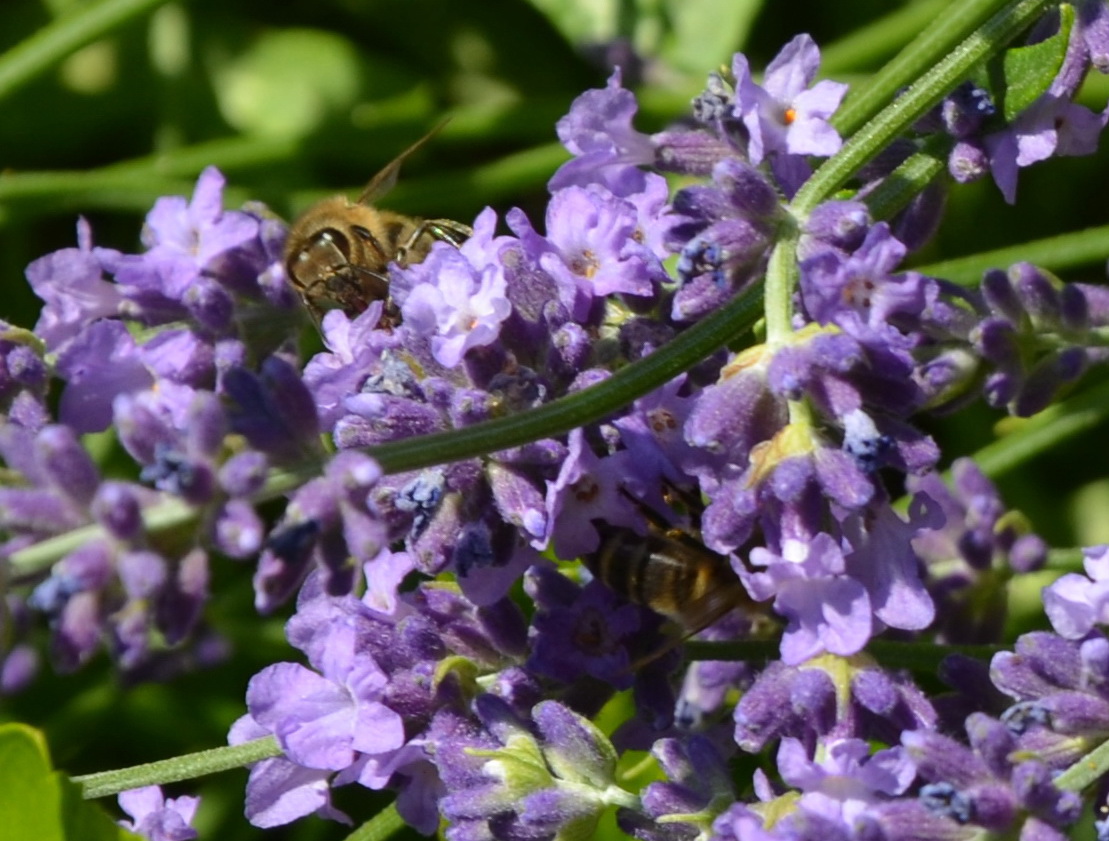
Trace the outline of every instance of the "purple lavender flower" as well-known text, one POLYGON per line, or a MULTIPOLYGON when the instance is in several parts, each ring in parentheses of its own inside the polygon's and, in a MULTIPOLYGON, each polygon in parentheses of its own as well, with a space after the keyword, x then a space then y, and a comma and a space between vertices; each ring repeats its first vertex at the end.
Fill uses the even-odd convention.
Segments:
POLYGON ((1043 595, 1044 609, 1056 632, 1068 639, 1081 639, 1097 624, 1109 623, 1109 547, 1102 545, 1085 548, 1084 553, 1085 576, 1073 573, 1067 573, 1045 588, 1043 595))
POLYGON ((148 786, 143 788, 126 791, 119 794, 118 801, 121 808, 131 817, 130 821, 119 821, 122 827, 151 841, 188 841, 198 837, 197 831, 190 826, 200 801, 198 797, 165 798, 159 786, 148 786))
POLYGON ((572 185, 600 183, 610 187, 629 171, 643 177, 637 166, 651 163, 655 156, 654 146, 650 137, 633 129, 631 124, 638 107, 634 94, 621 86, 621 73, 617 69, 608 80, 605 88, 585 92, 572 103, 569 113, 560 119, 556 127, 560 141, 576 157, 562 165, 547 185, 553 192, 572 185))
MULTIPOLYGON (((322 817, 350 824, 350 820, 345 814, 331 806, 328 780, 332 772, 326 769, 314 769, 300 766, 283 757, 274 757, 257 762, 251 767, 247 786, 244 813, 253 825, 264 828, 284 825, 304 816, 314 813, 322 817)), ((257 724, 248 713, 233 723, 228 738, 229 744, 236 745, 269 735, 269 731, 257 724)))
MULTIPOLYGON (((847 89, 847 85, 826 80, 813 85, 819 64, 819 50, 809 35, 801 34, 790 41, 767 66, 763 86, 754 83, 746 57, 736 54, 732 69, 736 84, 735 116, 741 119, 748 132, 748 154, 752 163, 757 164, 769 157, 803 156, 810 155, 828 157, 840 149, 841 138, 827 121, 839 105, 847 89)), ((779 174, 783 174, 785 161, 773 160, 779 174)), ((787 192, 792 193, 800 183, 787 184, 787 192)))
POLYGON ((86 324, 100 318, 113 316, 118 312, 122 299, 120 287, 104 280, 104 259, 112 260, 118 252, 93 248, 90 225, 82 217, 77 224, 78 247, 59 250, 32 262, 26 269, 27 278, 34 292, 45 302, 34 330, 50 350, 57 350, 66 342, 75 337, 86 324))
POLYGON ((447 368, 456 367, 469 349, 491 344, 497 339, 500 323, 509 315, 510 303, 505 297, 505 277, 490 267, 477 271, 460 252, 448 246, 434 248, 426 260, 409 270, 409 274, 429 279, 424 282, 409 280, 412 285, 403 303, 402 312, 405 322, 416 334, 429 337, 433 356, 447 368))

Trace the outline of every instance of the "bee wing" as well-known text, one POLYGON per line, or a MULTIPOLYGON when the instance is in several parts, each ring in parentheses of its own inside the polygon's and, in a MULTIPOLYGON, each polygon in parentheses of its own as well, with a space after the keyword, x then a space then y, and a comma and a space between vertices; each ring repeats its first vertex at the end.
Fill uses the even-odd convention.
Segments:
POLYGON ((363 204, 372 204, 390 191, 396 184, 401 166, 404 160, 420 148, 443 128, 450 119, 443 120, 422 137, 402 152, 378 172, 374 175, 358 197, 357 202, 363 204))

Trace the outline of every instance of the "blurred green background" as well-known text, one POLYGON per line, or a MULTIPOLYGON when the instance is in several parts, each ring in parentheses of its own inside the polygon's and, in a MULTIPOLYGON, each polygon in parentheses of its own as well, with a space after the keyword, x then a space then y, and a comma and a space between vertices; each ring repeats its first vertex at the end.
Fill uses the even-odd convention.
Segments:
MULTIPOLYGON (((97 0, 3 0, 0 11, 0 318, 31 327, 38 307, 22 276, 26 263, 47 252, 74 244, 77 214, 90 219, 96 244, 137 250, 143 215, 160 194, 189 194, 198 171, 212 163, 228 176, 227 206, 258 199, 286 218, 330 192, 354 193, 377 169, 445 116, 452 118, 440 135, 405 165, 400 184, 385 204, 400 211, 469 220, 488 204, 502 213, 519 205, 541 226, 547 180, 566 155, 556 141, 554 123, 585 88, 602 86, 615 63, 641 98, 640 129, 653 132, 684 116, 708 73, 742 48, 760 68, 795 34, 807 30, 825 50, 825 73, 854 82, 875 70, 945 8, 939 0, 763 3, 744 0, 244 0, 97 0), (52 48, 19 65, 49 27, 76 26, 78 48, 52 48), (119 20, 97 31, 90 19, 103 10, 119 12, 119 20)), ((250 602, 248 569, 216 567, 212 621, 236 648, 234 660, 171 685, 127 688, 116 685, 102 660, 76 677, 46 677, 27 693, 3 703, 2 714, 45 728, 58 763, 73 773, 102 770, 216 746, 241 710, 247 677, 268 663, 288 658, 278 619, 259 623, 250 602)), ((1109 222, 1109 154, 1056 161, 1021 174, 1019 205, 1009 208, 987 181, 954 191, 944 226, 919 261, 944 259, 1109 222)), ((1094 542, 1109 496, 1101 435, 1090 434, 1004 478, 1005 493, 1056 546, 1094 542)), ((259 838, 241 819, 242 771, 204 783, 203 838, 259 838)), ((997 415, 980 409, 931 428, 953 457, 991 440, 997 415)), ((342 838, 345 829, 311 819, 265 837, 342 838)), ((352 788, 338 799, 359 820, 371 815, 379 802, 352 788)), ((1067 277, 1104 283, 1104 266, 1095 264, 1067 277)), ((1098 79, 1083 100, 1100 110, 1107 87, 1098 79)))

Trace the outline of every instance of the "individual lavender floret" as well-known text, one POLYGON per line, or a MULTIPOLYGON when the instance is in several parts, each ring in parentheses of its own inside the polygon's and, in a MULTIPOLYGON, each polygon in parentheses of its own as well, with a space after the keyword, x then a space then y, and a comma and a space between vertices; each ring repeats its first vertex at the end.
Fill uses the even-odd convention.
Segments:
POLYGON ((605 88, 586 91, 574 100, 567 115, 560 119, 556 127, 560 141, 575 156, 562 165, 547 185, 552 192, 571 186, 601 185, 622 197, 641 191, 652 177, 641 168, 652 164, 661 170, 706 176, 717 161, 738 151, 730 141, 706 132, 679 129, 647 135, 634 129, 631 124, 638 107, 634 94, 621 86, 621 74, 618 69, 609 77, 605 88))
POLYGON ((937 473, 908 477, 907 489, 914 493, 924 493, 941 507, 945 520, 943 528, 921 532, 913 540, 913 548, 933 572, 934 579, 928 587, 937 601, 940 638, 947 642, 976 643, 996 641, 1005 621, 1005 584, 1013 575, 1038 570, 1046 560, 1047 547, 1043 540, 1029 531, 1029 525, 1019 513, 1006 511, 996 489, 970 459, 957 459, 952 466, 952 479, 949 487, 937 473))
POLYGON ((809 156, 828 157, 839 150, 842 140, 827 120, 838 107, 847 89, 847 85, 825 80, 812 85, 819 67, 819 50, 810 36, 802 34, 790 41, 767 66, 763 86, 754 82, 746 59, 741 53, 735 56, 732 69, 736 84, 735 114, 748 130, 748 157, 756 165, 766 157, 809 156))
POLYGON ((402 306, 404 321, 415 333, 429 337, 433 355, 446 368, 456 367, 469 349, 491 344, 497 339, 501 322, 508 316, 511 306, 505 295, 505 277, 490 266, 479 273, 461 253, 451 247, 438 247, 420 264, 410 270, 431 282, 414 282, 402 306))
POLYGON ((1044 611, 1056 632, 1067 639, 1080 639, 1092 630, 1095 624, 1109 624, 1109 546, 1099 545, 1083 549, 1085 576, 1074 573, 1066 573, 1043 590, 1044 611))
POLYGON ((778 813, 774 828, 789 837, 883 837, 887 818, 883 809, 906 791, 915 776, 915 770, 905 751, 899 746, 873 752, 864 740, 851 738, 831 740, 820 743, 812 755, 798 740, 787 738, 782 741, 777 757, 778 771, 784 783, 796 790, 776 797, 765 774, 756 771, 755 788, 766 808, 778 813))
POLYGON ((82 217, 77 224, 77 248, 60 249, 33 262, 26 268, 26 276, 33 290, 44 302, 34 333, 44 341, 48 349, 56 351, 92 321, 117 314, 123 299, 121 287, 105 280, 105 263, 118 257, 119 252, 93 247, 90 225, 82 217))
POLYGON ((953 835, 957 826, 975 827, 999 834, 1021 832, 1020 837, 1060 841, 1068 838, 1067 830, 1081 815, 1082 801, 1076 793, 1062 791, 1054 785, 1047 765, 1018 751, 1015 738, 1002 722, 975 712, 967 720, 969 747, 936 732, 916 731, 904 733, 902 742, 916 766, 920 778, 928 782, 920 791, 920 799, 929 810, 949 821, 953 835))
POLYGON ((190 826, 200 801, 198 797, 165 798, 159 786, 148 786, 143 788, 124 791, 117 796, 121 808, 131 817, 130 821, 119 821, 120 826, 151 841, 188 841, 198 837, 197 831, 190 826))
POLYGON ((767 160, 778 184, 787 197, 791 197, 811 173, 807 156, 827 157, 839 150, 842 140, 828 121, 846 93, 847 85, 826 80, 813 84, 819 65, 819 50, 809 35, 801 34, 785 45, 767 67, 763 86, 754 82, 746 57, 738 53, 733 60, 732 72, 735 83, 734 116, 742 122, 747 134, 746 150, 748 159, 755 165, 767 160))
POLYGON ((649 297, 656 293, 656 285, 668 279, 656 254, 640 241, 639 214, 635 204, 602 188, 586 188, 571 186, 558 191, 551 198, 546 213, 546 237, 538 237, 521 212, 511 211, 506 219, 540 267, 555 281, 560 301, 575 321, 586 322, 599 299, 616 294, 649 297))
MULTIPOLYGON (((331 805, 329 780, 334 774, 328 769, 310 768, 298 765, 283 756, 264 759, 250 767, 243 813, 253 826, 267 828, 284 825, 309 814, 350 824, 349 817, 331 805)), ((233 724, 229 732, 228 744, 236 745, 271 735, 270 731, 258 724, 247 714, 233 724)))
POLYGON ((610 805, 635 806, 638 798, 618 786, 614 778, 616 754, 610 742, 592 723, 556 701, 543 701, 531 711, 530 721, 524 720, 502 700, 489 694, 476 697, 472 708, 482 729, 465 735, 460 744, 440 743, 435 758, 447 787, 447 794, 438 803, 449 825, 444 836, 453 841, 491 836, 512 841, 542 837, 589 837, 604 810, 610 805))
POLYGON ((609 78, 605 88, 586 91, 572 103, 569 113, 555 125, 560 141, 576 157, 562 165, 547 185, 553 191, 576 184, 599 183, 611 187, 622 179, 628 171, 640 172, 639 166, 653 162, 655 151, 651 138, 632 127, 632 120, 639 107, 634 94, 621 86, 621 74, 618 68, 609 78))

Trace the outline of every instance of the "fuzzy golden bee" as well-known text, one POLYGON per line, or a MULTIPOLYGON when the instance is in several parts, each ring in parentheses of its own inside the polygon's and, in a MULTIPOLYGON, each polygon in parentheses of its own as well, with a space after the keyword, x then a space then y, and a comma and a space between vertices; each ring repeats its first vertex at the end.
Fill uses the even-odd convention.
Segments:
POLYGON ((390 309, 388 264, 393 263, 403 267, 422 261, 435 241, 444 241, 457 246, 473 233, 468 225, 445 219, 419 219, 373 206, 395 186, 402 163, 436 134, 444 126, 445 120, 398 155, 372 178, 354 202, 341 195, 322 200, 305 211, 291 226, 284 250, 284 265, 288 277, 317 322, 329 309, 340 308, 353 317, 364 311, 372 301, 381 300, 386 304, 386 322, 396 322, 398 314, 390 309))
POLYGON ((583 559, 589 570, 613 591, 674 621, 686 635, 692 635, 711 625, 735 608, 752 605, 752 600, 726 557, 711 550, 693 536, 683 531, 663 528, 652 519, 652 528, 645 537, 628 528, 606 527, 601 530, 602 543, 599 549, 583 559))

